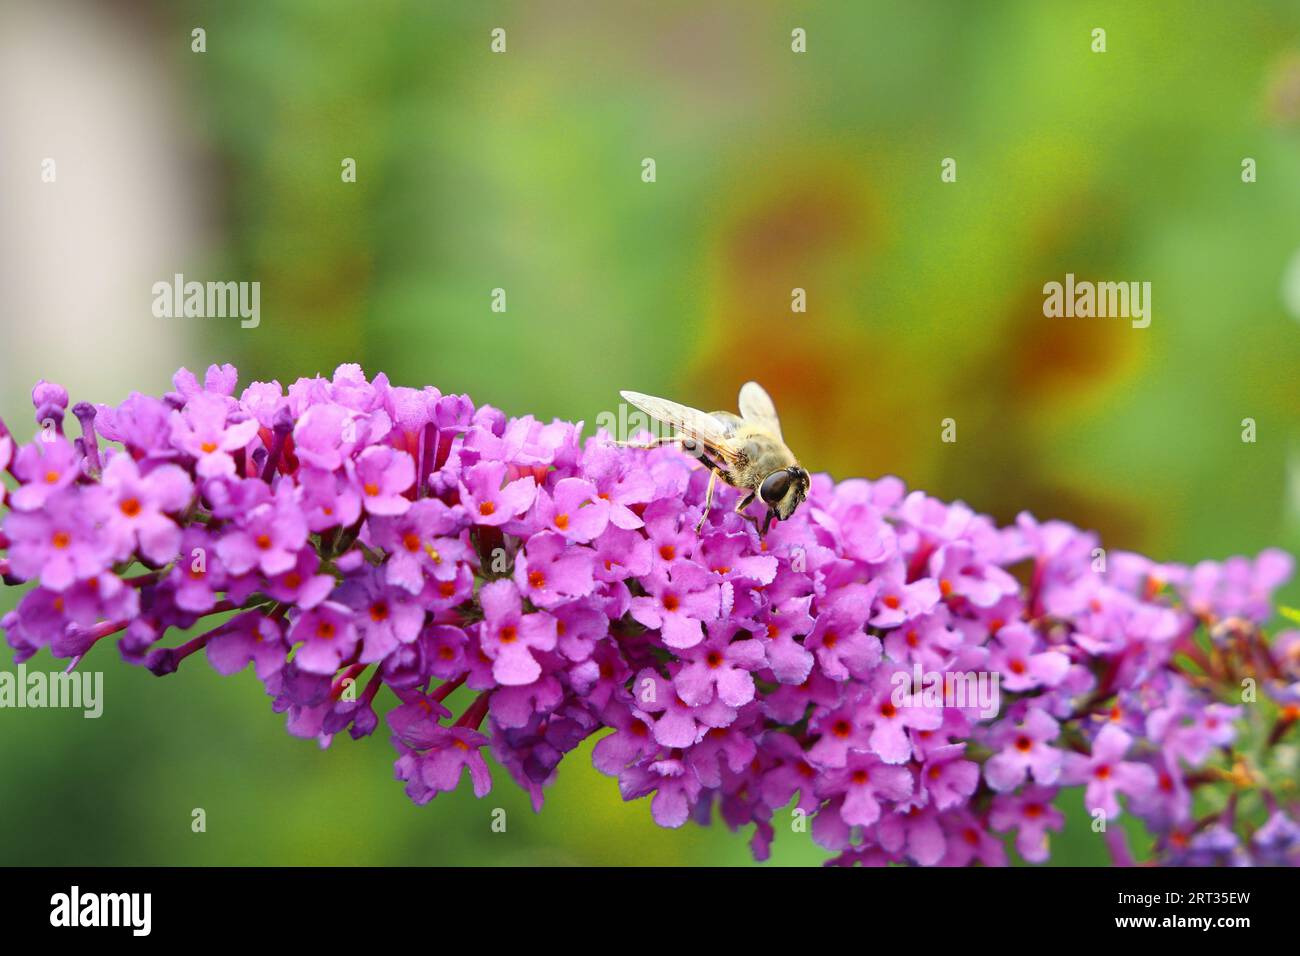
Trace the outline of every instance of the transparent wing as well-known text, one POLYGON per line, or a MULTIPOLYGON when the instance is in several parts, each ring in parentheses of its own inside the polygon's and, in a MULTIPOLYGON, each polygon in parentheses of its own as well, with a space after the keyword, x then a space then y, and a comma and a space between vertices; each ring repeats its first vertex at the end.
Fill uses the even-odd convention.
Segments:
POLYGON ((699 440, 710 450, 728 462, 734 461, 737 453, 728 446, 728 436, 731 430, 728 425, 709 414, 694 408, 664 399, 632 391, 620 391, 624 399, 653 418, 671 426, 684 435, 699 440))
POLYGON ((723 426, 727 438, 731 438, 740 428, 746 424, 744 419, 729 411, 721 410, 708 413, 723 426))
POLYGON ((773 402, 769 395, 757 382, 749 381, 744 384, 740 390, 738 403, 741 414, 747 422, 770 431, 777 438, 783 440, 779 419, 773 402))

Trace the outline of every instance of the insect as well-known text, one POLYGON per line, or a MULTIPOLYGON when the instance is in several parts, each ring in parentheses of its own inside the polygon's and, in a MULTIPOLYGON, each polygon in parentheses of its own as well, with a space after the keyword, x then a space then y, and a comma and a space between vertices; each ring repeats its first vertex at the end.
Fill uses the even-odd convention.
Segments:
POLYGON ((757 496, 768 509, 759 534, 766 534, 773 518, 787 520, 809 493, 810 477, 784 442, 779 421, 772 399, 758 383, 749 381, 740 388, 738 403, 740 416, 724 411, 708 413, 664 399, 632 391, 621 391, 621 397, 651 417, 674 428, 679 434, 657 438, 646 444, 622 443, 646 449, 677 442, 711 469, 703 514, 696 526, 697 533, 702 528, 711 508, 716 483, 719 479, 745 493, 734 509, 741 516, 757 496))

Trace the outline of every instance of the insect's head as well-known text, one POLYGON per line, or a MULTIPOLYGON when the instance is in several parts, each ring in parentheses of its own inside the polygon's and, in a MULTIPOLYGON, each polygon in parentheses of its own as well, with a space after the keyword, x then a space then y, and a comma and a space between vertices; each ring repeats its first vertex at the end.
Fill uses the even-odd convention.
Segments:
POLYGON ((760 487, 759 494, 763 502, 782 520, 786 520, 806 498, 810 487, 810 475, 802 467, 795 465, 772 473, 765 478, 760 487))

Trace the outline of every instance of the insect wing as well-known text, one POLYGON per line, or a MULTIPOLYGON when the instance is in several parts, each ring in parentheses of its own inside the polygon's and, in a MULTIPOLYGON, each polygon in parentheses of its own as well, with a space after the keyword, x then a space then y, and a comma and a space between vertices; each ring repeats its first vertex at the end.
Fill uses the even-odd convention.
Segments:
POLYGON ((707 413, 672 401, 632 391, 621 391, 621 395, 627 401, 653 418, 671 426, 683 434, 702 443, 705 448, 730 463, 737 457, 728 442, 729 427, 707 413))
POLYGON ((738 404, 742 417, 749 423, 765 429, 778 439, 783 440, 779 419, 773 402, 769 395, 757 382, 749 381, 742 386, 739 395, 738 404))

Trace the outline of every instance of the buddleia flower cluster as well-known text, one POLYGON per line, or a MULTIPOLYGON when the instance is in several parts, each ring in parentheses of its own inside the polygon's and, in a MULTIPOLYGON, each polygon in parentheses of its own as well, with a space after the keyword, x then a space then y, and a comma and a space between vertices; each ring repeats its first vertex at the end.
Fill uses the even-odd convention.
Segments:
POLYGON ((347 364, 329 377, 239 385, 230 365, 174 376, 174 390, 158 398, 136 393, 115 407, 70 402, 65 389, 42 381, 34 390, 36 431, 25 445, 0 425, 0 469, 6 470, 0 565, 6 584, 31 583, 1 623, 19 663, 43 649, 73 665, 114 642, 124 660, 165 676, 199 653, 222 675, 251 667, 294 736, 320 741, 375 734, 383 717, 396 752, 395 775, 416 804, 468 781, 479 797, 493 786, 488 754, 540 807, 564 756, 594 736, 593 761, 629 801, 647 796, 654 819, 666 828, 720 817, 731 829, 750 828, 754 856, 765 859, 777 830, 807 830, 834 863, 955 865, 1045 861, 1070 801, 1080 801, 1117 862, 1130 862, 1118 816, 1141 818, 1162 864, 1300 863, 1294 724, 1300 714, 1300 630, 1265 633, 1293 559, 1279 551, 1186 567, 1104 549, 1090 532, 1023 514, 1010 527, 889 479, 838 481, 819 473, 803 506, 760 538, 753 516, 733 513, 738 492, 722 487, 699 532, 709 472, 678 447, 622 448, 603 430, 583 440, 581 424, 516 417, 431 388, 399 387, 347 364))

